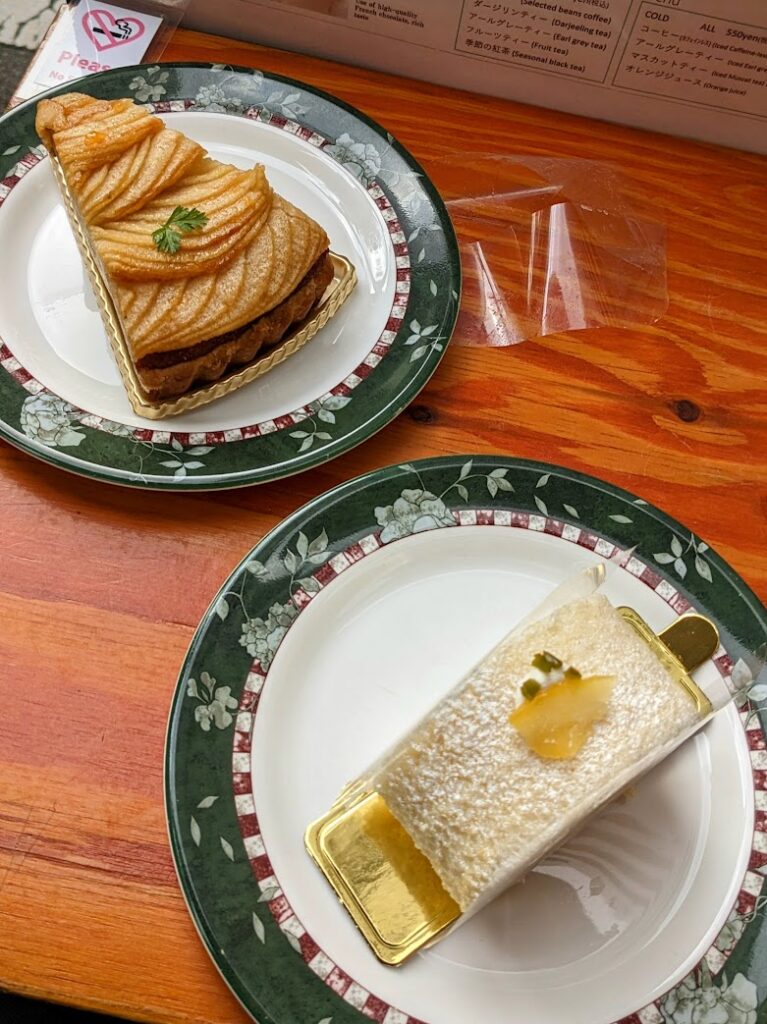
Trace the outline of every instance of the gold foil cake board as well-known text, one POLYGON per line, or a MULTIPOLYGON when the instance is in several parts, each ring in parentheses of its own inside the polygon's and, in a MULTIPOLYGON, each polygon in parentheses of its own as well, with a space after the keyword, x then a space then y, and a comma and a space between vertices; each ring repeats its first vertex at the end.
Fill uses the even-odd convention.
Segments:
MULTIPOLYGON (((461 916, 461 909, 444 888, 436 872, 377 792, 358 785, 346 789, 328 812, 308 827, 304 844, 379 960, 395 967, 432 942, 461 916)), ((651 647, 672 675, 693 697, 702 716, 711 713, 711 703, 688 673, 710 658, 718 646, 718 631, 708 619, 696 614, 682 616, 658 636, 631 608, 618 608, 619 613, 651 647)))
POLYGON ((148 397, 140 383, 117 312, 100 268, 91 248, 87 234, 80 220, 62 168, 57 158, 52 157, 51 161, 80 252, 100 309, 105 329, 133 410, 137 414, 150 419, 160 419, 191 410, 223 397, 260 377, 300 350, 329 320, 340 308, 351 293, 356 283, 356 271, 351 262, 340 254, 330 253, 335 275, 309 319, 296 326, 280 343, 252 363, 229 372, 216 381, 196 387, 178 398, 154 401, 148 397))
POLYGON ((460 915, 460 908, 446 891, 436 873, 379 794, 367 791, 347 806, 336 804, 327 815, 312 824, 305 835, 306 846, 379 959, 389 965, 397 965, 432 940, 460 915))
POLYGON ((710 700, 691 677, 689 673, 709 659, 717 650, 719 643, 718 631, 710 620, 697 613, 684 614, 657 635, 632 608, 622 607, 618 609, 622 617, 654 651, 656 655, 672 676, 695 700, 699 715, 707 717, 713 710, 710 700))

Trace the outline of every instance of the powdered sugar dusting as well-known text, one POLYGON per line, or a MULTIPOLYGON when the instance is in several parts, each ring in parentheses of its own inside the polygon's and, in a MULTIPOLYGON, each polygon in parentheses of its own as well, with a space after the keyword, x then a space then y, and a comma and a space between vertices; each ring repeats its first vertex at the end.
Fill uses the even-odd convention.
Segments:
POLYGON ((537 859, 550 844, 552 831, 573 830, 595 806, 615 789, 615 780, 673 741, 699 719, 693 699, 668 674, 654 654, 601 594, 569 603, 546 618, 510 635, 405 738, 373 780, 376 788, 438 872, 447 889, 465 911, 505 874, 511 877, 518 866, 537 859), (575 758, 559 761, 545 760, 532 753, 508 721, 510 713, 522 699, 518 682, 526 677, 533 654, 545 648, 586 675, 613 674, 616 678, 606 719, 595 724, 592 735, 575 758))

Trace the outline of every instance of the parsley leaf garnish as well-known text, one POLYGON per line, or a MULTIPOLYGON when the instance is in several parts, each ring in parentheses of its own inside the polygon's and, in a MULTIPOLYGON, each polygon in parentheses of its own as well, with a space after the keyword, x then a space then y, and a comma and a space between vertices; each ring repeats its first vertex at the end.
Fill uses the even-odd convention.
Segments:
POLYGON ((177 252, 181 245, 181 232, 189 232, 199 230, 208 223, 208 217, 203 213, 195 208, 191 209, 178 205, 164 224, 152 233, 152 238, 158 251, 173 254, 177 252))

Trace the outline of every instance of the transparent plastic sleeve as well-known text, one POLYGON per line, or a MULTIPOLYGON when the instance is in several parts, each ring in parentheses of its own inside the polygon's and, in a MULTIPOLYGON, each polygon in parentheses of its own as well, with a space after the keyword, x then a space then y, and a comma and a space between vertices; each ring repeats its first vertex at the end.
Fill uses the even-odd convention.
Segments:
POLYGON ((593 160, 526 156, 497 156, 483 154, 430 163, 429 168, 445 199, 458 236, 463 270, 463 296, 455 343, 467 345, 503 347, 542 336, 588 328, 637 326, 654 323, 667 309, 665 227, 629 195, 629 186, 615 169, 593 160), (467 195, 465 181, 473 182, 467 195))
MULTIPOLYGON (((734 697, 720 677, 704 673, 693 679, 671 666, 663 643, 639 620, 638 636, 634 636, 636 613, 614 608, 602 597, 603 605, 588 605, 617 566, 598 565, 566 580, 453 688, 428 714, 366 771, 360 784, 381 794, 397 818, 430 860, 465 916, 476 912, 626 787, 678 747, 734 697), (481 793, 496 784, 493 733, 504 730, 498 708, 507 706, 509 666, 517 661, 518 647, 534 642, 556 644, 558 636, 571 636, 570 642, 591 649, 570 620, 583 623, 584 636, 602 634, 626 650, 618 656, 623 682, 617 683, 615 700, 621 708, 611 711, 615 742, 600 739, 605 748, 589 757, 604 756, 605 766, 584 768, 582 803, 572 806, 562 796, 561 762, 530 760, 538 766, 534 777, 528 778, 527 754, 513 761, 513 781, 483 808, 481 793), (508 827, 498 826, 497 863, 488 856, 487 877, 473 889, 465 882, 490 847, 503 806, 513 815, 508 827), (467 813, 468 844, 480 836, 466 866, 452 843, 443 843, 442 835, 467 813), (528 807, 541 818, 539 831, 515 853, 507 834, 519 833, 525 822, 511 809, 516 806, 528 807), (534 811, 546 778, 551 780, 550 799, 563 803, 562 817, 534 811), (488 771, 487 779, 466 780, 477 764, 488 771), (632 728, 645 729, 644 742, 634 743, 632 728), (491 753, 476 754, 479 737, 491 753), (441 780, 452 780, 446 790, 441 780), (432 829, 435 817, 441 827, 432 829)), ((708 622, 714 637, 712 652, 718 643, 715 629, 708 622)))
MULTIPOLYGON (((738 697, 735 682, 724 678, 713 660, 721 650, 717 625, 695 611, 684 614, 656 633, 633 608, 613 604, 603 591, 631 560, 632 551, 620 551, 607 563, 592 565, 564 580, 389 749, 344 789, 328 812, 307 827, 306 846, 381 961, 396 965, 460 926, 572 835, 603 808, 701 728, 717 712, 738 697)), ((739 663, 746 700, 757 701, 762 695, 752 667, 739 663)))

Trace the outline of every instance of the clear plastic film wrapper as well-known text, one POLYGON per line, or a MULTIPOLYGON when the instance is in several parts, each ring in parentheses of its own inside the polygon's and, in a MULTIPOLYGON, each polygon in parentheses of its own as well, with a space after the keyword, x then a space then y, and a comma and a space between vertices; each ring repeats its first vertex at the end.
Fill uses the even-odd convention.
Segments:
POLYGON ((463 279, 461 309, 454 344, 503 347, 538 337, 589 328, 612 327, 630 328, 655 322, 667 309, 665 228, 629 194, 629 185, 610 165, 587 159, 477 154, 448 161, 432 161, 428 166, 447 204, 459 241, 463 279), (467 195, 465 181, 473 182, 467 195))
POLYGON ((564 581, 453 687, 442 700, 341 793, 331 810, 307 829, 306 845, 378 957, 394 965, 458 927, 526 873, 608 803, 680 745, 738 695, 709 662, 719 645, 717 628, 696 612, 681 616, 658 636, 631 608, 615 608, 601 591, 606 577, 616 567, 600 564, 564 581), (557 665, 552 669, 540 660, 545 651, 557 665))

